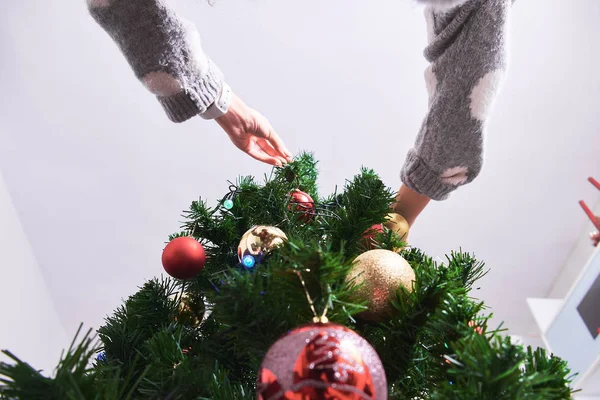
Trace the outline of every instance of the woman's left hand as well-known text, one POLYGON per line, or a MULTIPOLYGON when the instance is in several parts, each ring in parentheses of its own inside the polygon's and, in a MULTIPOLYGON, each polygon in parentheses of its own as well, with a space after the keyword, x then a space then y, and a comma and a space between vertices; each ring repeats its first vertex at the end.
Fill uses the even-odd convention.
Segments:
POLYGON ((233 99, 228 111, 226 114, 216 119, 216 121, 227 134, 234 145, 255 159, 274 166, 280 166, 288 162, 292 161, 292 155, 286 147, 267 119, 257 111, 248 107, 243 101, 233 94, 233 99))

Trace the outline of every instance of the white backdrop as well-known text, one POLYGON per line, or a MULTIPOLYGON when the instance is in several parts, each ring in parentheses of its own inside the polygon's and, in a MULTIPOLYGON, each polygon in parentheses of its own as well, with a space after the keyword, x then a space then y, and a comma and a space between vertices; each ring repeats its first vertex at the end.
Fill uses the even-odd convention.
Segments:
MULTIPOLYGON (((181 125, 170 124, 157 103, 136 80, 116 46, 88 15, 84 1, 1 1, 0 7, 0 168, 43 279, 66 334, 70 337, 82 320, 92 328, 147 279, 161 273, 160 254, 168 234, 178 229, 180 211, 199 195, 212 201, 227 191, 227 180, 242 174, 261 175, 269 170, 236 150, 214 124, 197 119, 181 125)), ((513 8, 511 66, 508 79, 490 120, 485 167, 481 177, 445 202, 430 205, 411 232, 411 243, 438 257, 460 247, 475 253, 493 270, 480 284, 479 294, 513 332, 525 335, 536 330, 525 304, 525 297, 542 297, 550 291, 554 279, 586 222, 576 200, 598 201, 598 193, 585 181, 588 175, 600 176, 600 123, 597 115, 600 102, 600 57, 598 50, 600 3, 596 0, 519 0, 513 8)), ((214 8, 200 0, 172 0, 179 12, 199 26, 206 51, 223 69, 231 86, 248 104, 264 112, 292 150, 311 149, 321 161, 321 190, 328 193, 364 166, 376 169, 389 186, 399 187, 398 172, 426 111, 426 92, 423 79, 425 35, 423 12, 409 0, 302 0, 217 0, 214 8)), ((25 323, 38 308, 22 307, 22 323, 1 326, 0 347, 8 347, 30 327, 25 323)), ((11 265, 1 264, 1 279, 20 284, 24 278, 11 265)), ((0 309, 19 303, 3 301, 0 309)), ((45 351, 55 355, 54 343, 45 351)))
MULTIPOLYGON (((71 337, 66 335, 56 311, 52 297, 47 288, 43 274, 41 274, 32 250, 0 173, 0 302, 0 345, 2 349, 6 348, 22 360, 33 363, 34 367, 51 371, 56 365, 61 349, 68 347, 71 337)), ((1 354, 0 361, 13 363, 8 357, 1 354)))

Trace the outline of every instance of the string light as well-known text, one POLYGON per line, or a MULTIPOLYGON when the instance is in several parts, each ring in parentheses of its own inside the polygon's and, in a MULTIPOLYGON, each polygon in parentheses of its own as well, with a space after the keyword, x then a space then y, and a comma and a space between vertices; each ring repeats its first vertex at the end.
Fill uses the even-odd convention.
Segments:
POLYGON ((253 268, 255 266, 256 262, 255 258, 251 255, 245 255, 242 260, 242 264, 245 265, 243 266, 249 269, 253 268))

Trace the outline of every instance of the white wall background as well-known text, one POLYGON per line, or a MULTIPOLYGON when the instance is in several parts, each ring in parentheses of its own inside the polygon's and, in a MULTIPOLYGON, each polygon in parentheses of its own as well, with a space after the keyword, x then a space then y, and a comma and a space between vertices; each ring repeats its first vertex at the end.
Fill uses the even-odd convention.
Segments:
MULTIPOLYGON (((61 350, 69 344, 71 338, 66 335, 54 305, 51 293, 48 291, 43 274, 38 265, 29 242, 21 224, 0 172, 0 317, 0 348, 9 350, 23 360, 31 363, 34 367, 51 371, 56 366, 61 350)), ((6 356, 0 353, 0 361, 13 362, 6 356)))
MULTIPOLYGON (((142 282, 161 273, 160 252, 168 234, 177 230, 180 211, 199 195, 213 201, 227 190, 226 180, 241 174, 261 175, 269 170, 240 153, 213 124, 199 119, 178 126, 167 121, 156 101, 137 82, 115 45, 87 14, 84 1, 28 1, 0 3, 0 168, 50 297, 67 335, 73 334, 81 321, 93 328, 142 282)), ((445 202, 431 204, 412 231, 411 242, 436 257, 461 247, 478 255, 492 271, 480 284, 479 294, 511 331, 526 336, 536 332, 524 298, 546 296, 587 222, 576 201, 582 198, 594 205, 600 196, 585 180, 590 174, 600 178, 600 123, 597 114, 600 103, 600 55, 598 51, 600 4, 597 0, 519 0, 513 8, 511 70, 489 125, 485 171, 480 178, 445 202)), ((398 172, 426 111, 426 93, 423 80, 425 35, 423 12, 409 0, 302 0, 218 0, 213 8, 200 0, 172 0, 177 9, 200 27, 206 50, 223 69, 232 87, 245 101, 266 114, 292 150, 311 149, 321 161, 321 189, 327 193, 364 165, 376 169, 389 186, 399 187, 398 172)), ((12 347, 18 332, 2 324, 0 347, 12 347)), ((2 262, 1 277, 18 283, 26 279, 2 262)), ((47 347, 49 356, 57 352, 55 345, 47 347)), ((23 325, 31 315, 22 313, 23 325)))

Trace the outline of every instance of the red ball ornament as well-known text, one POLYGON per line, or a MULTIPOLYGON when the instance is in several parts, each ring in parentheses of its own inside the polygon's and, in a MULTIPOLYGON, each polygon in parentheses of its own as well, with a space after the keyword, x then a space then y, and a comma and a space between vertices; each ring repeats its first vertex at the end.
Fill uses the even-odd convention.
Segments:
POLYGON ((205 265, 206 257, 205 251, 203 247, 198 241, 191 237, 178 237, 169 242, 163 251, 162 256, 162 263, 165 270, 170 276, 179 279, 190 279, 196 277, 201 271, 205 265))
POLYGON ((257 387, 257 400, 263 400, 387 400, 387 385, 385 372, 382 364, 376 352, 366 340, 348 328, 338 325, 329 323, 327 324, 313 324, 295 329, 280 339, 270 348, 263 361, 258 374, 257 387))
POLYGON ((361 243, 366 249, 371 250, 375 248, 377 244, 376 239, 377 234, 384 232, 384 224, 375 224, 365 231, 362 236, 361 243))
POLYGON ((296 189, 290 193, 290 202, 287 209, 297 212, 299 215, 299 219, 304 222, 310 222, 314 216, 315 210, 315 204, 313 200, 310 195, 298 189, 296 189))

